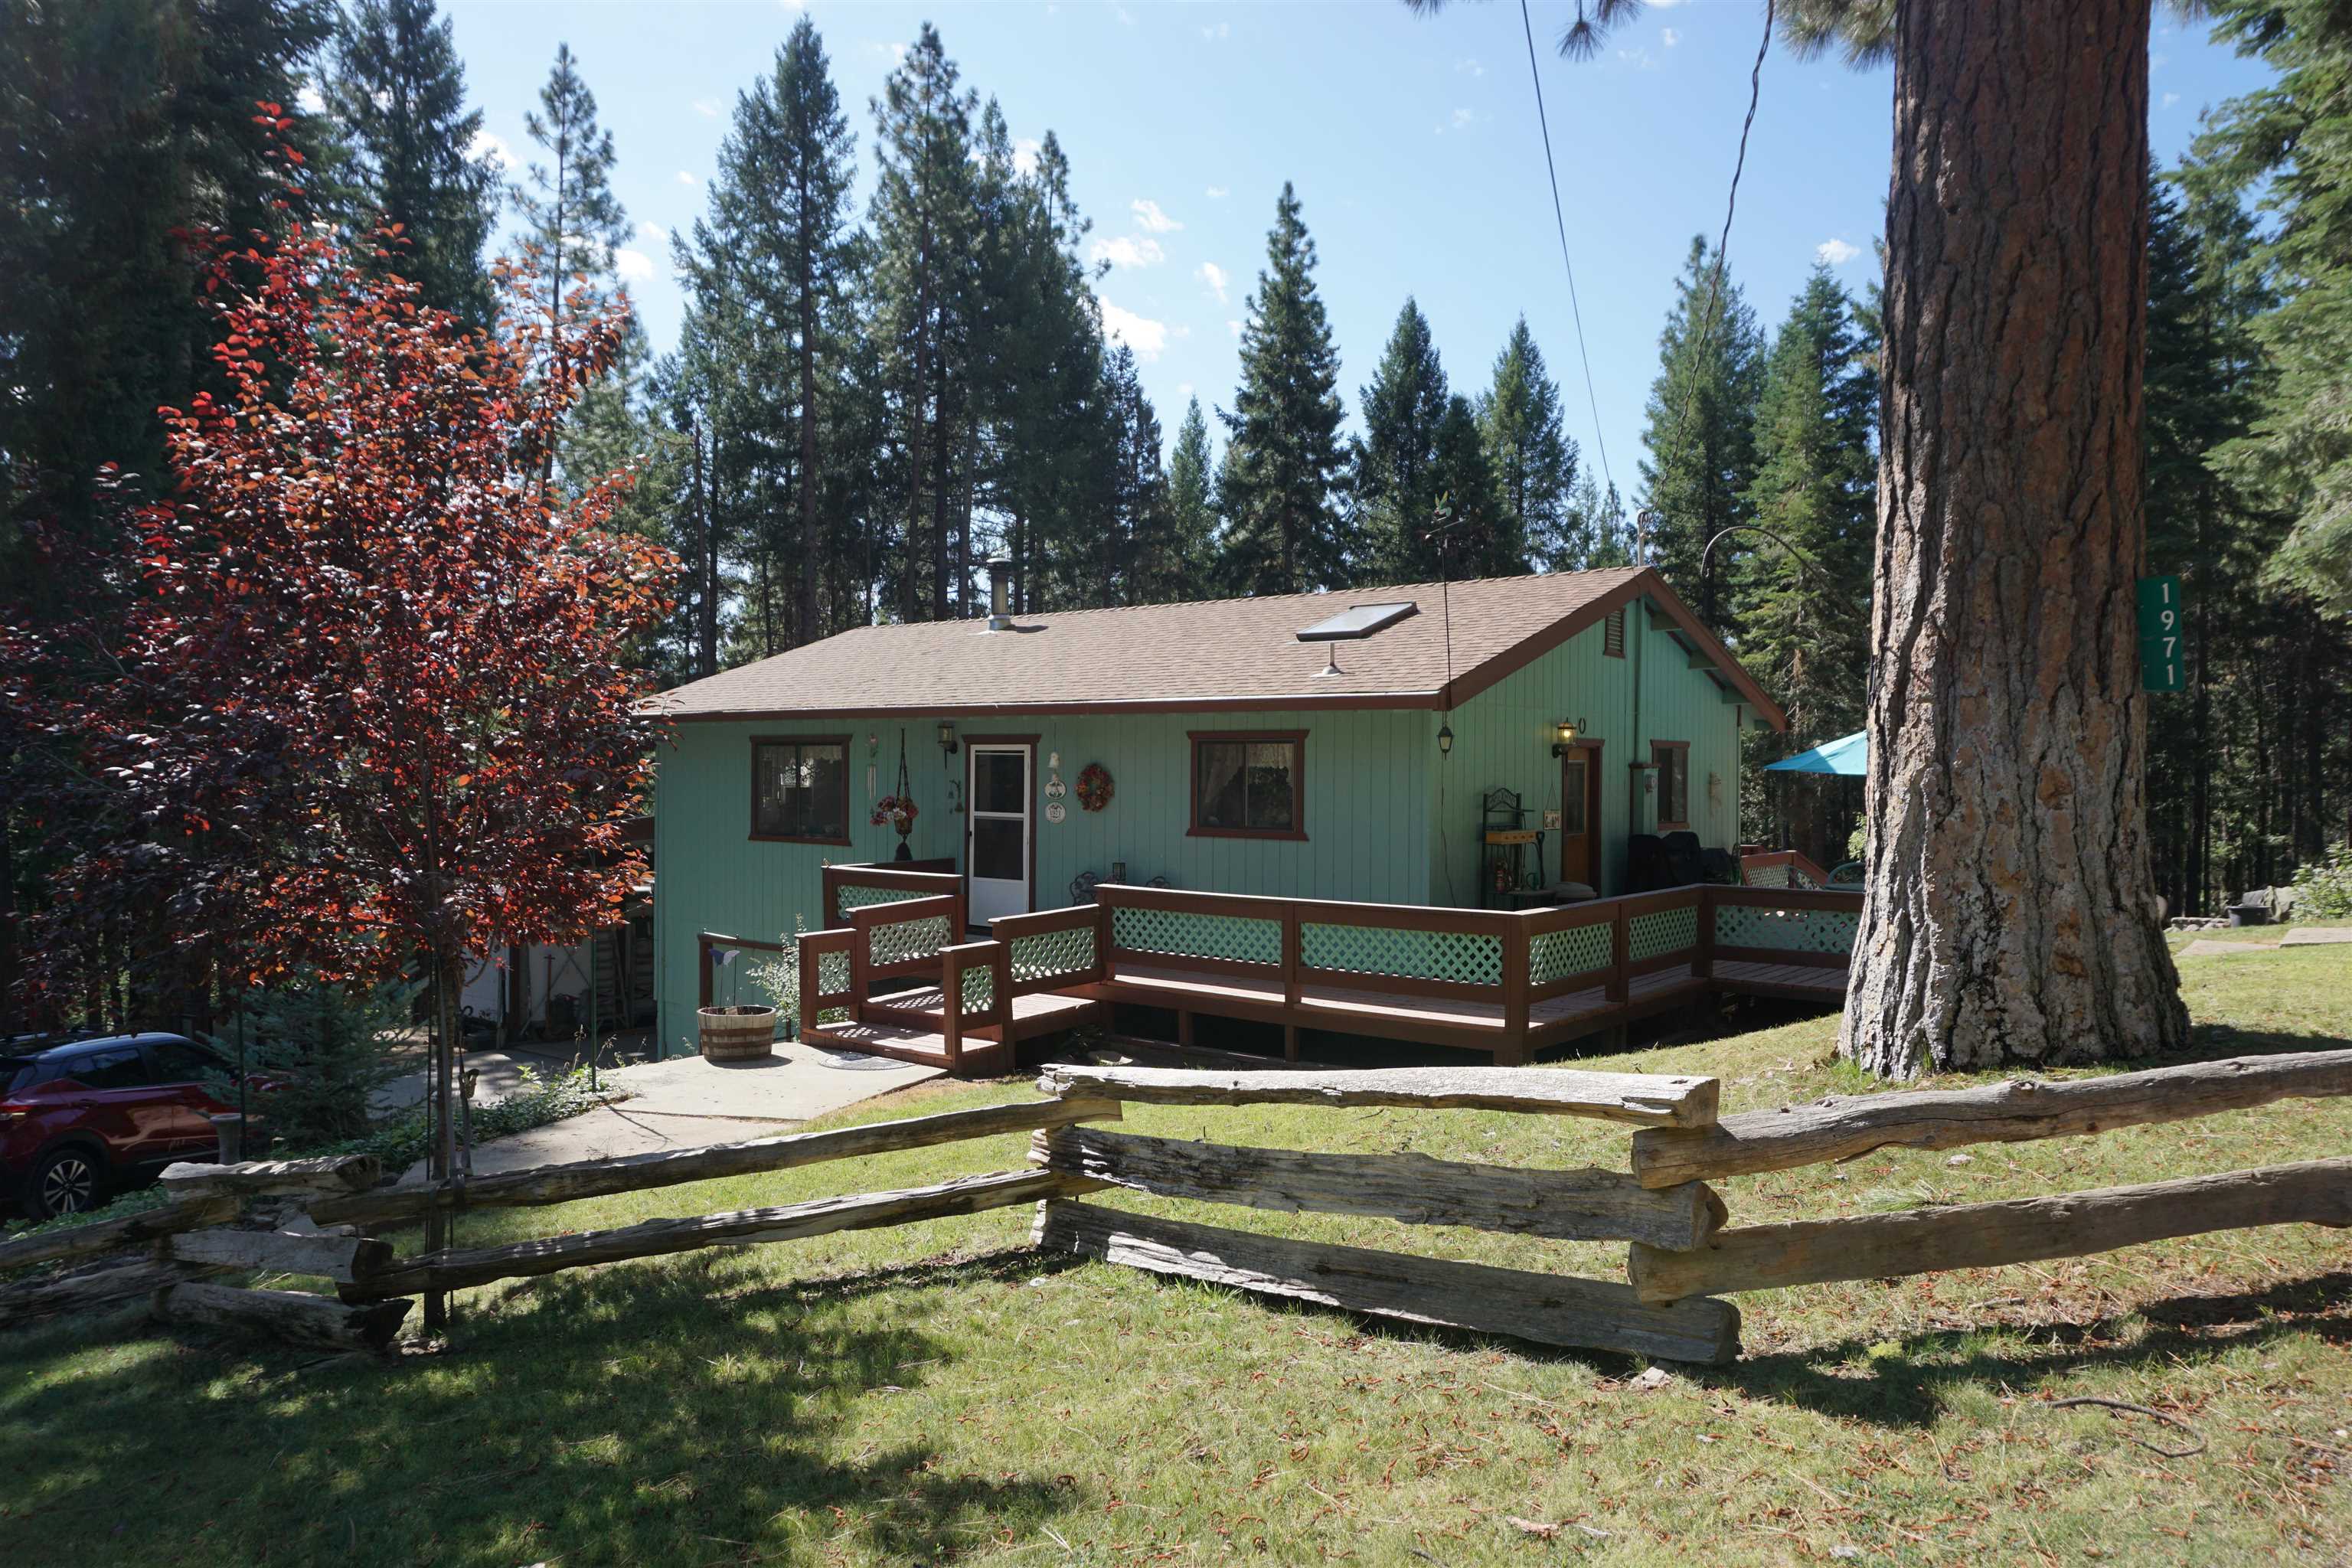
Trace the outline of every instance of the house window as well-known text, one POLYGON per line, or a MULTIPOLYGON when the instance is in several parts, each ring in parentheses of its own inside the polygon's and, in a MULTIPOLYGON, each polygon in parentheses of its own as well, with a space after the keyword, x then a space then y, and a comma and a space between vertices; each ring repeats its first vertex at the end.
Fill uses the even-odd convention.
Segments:
POLYGON ((751 839, 846 845, 850 843, 847 780, 848 737, 755 739, 752 743, 751 839))
POLYGON ((1603 654, 1607 657, 1622 658, 1625 657, 1624 640, 1625 635, 1625 609, 1621 606, 1609 612, 1604 620, 1603 654))
POLYGON ((1305 731, 1223 733, 1192 732, 1192 834, 1303 839, 1303 779, 1305 731))
POLYGON ((1690 824, 1688 805, 1688 742, 1652 742, 1653 763, 1656 770, 1657 826, 1660 831, 1686 830, 1690 824))

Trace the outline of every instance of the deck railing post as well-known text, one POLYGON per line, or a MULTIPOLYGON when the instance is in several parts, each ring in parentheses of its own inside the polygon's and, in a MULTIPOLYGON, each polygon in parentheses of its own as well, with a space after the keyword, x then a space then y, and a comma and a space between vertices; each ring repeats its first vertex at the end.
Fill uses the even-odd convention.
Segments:
MULTIPOLYGON (((1295 1009, 1299 1005, 1301 995, 1299 971, 1302 959, 1302 923, 1296 900, 1284 900, 1282 928, 1282 954, 1286 1007, 1295 1009)), ((1295 1033, 1286 1037, 1286 1046, 1295 1049, 1295 1033)))
POLYGON ((714 1005, 714 975, 711 959, 713 944, 710 932, 698 932, 698 1007, 707 1009, 714 1005))
POLYGON ((1095 953, 1098 980, 1108 980, 1112 968, 1112 947, 1115 925, 1110 890, 1097 887, 1095 897, 1095 953))
POLYGON ((1520 1064, 1528 1059, 1527 1041, 1529 1025, 1529 940, 1525 915, 1513 919, 1502 941, 1502 980, 1506 1050, 1497 1054, 1497 1060, 1520 1064))
POLYGON ((1713 887, 1704 887, 1699 891, 1696 907, 1696 952, 1693 973, 1699 981, 1712 980, 1717 902, 1713 887))
POLYGON ((1622 1005, 1627 1002, 1629 994, 1630 930, 1624 901, 1620 899, 1612 910, 1612 964, 1606 987, 1607 1000, 1622 1005))

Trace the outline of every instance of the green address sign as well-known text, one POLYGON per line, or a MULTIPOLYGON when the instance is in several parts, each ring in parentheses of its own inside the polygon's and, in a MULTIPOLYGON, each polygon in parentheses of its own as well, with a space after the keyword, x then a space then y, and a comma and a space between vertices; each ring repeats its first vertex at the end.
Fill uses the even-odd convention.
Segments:
POLYGON ((2138 579, 2137 585, 2137 626, 2143 689, 2151 692, 2179 691, 2185 688, 2185 652, 2181 621, 2182 604, 2179 577, 2169 575, 2138 579))

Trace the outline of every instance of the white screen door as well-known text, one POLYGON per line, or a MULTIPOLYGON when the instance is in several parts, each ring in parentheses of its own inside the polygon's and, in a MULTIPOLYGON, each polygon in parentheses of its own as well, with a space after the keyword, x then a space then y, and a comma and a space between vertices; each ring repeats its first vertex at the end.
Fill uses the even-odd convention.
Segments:
POLYGON ((976 743, 969 746, 967 855, 968 917, 973 926, 983 928, 997 916, 1026 912, 1031 909, 1032 750, 1028 745, 976 743))

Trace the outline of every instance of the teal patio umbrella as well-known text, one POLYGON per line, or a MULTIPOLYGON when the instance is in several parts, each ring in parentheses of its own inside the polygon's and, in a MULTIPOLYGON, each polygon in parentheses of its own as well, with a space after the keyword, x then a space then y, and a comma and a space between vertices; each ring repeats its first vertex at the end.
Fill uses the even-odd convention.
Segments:
POLYGON ((1857 777, 1865 775, 1867 765, 1867 740, 1865 731, 1843 737, 1767 765, 1766 771, 1819 773, 1857 777))

